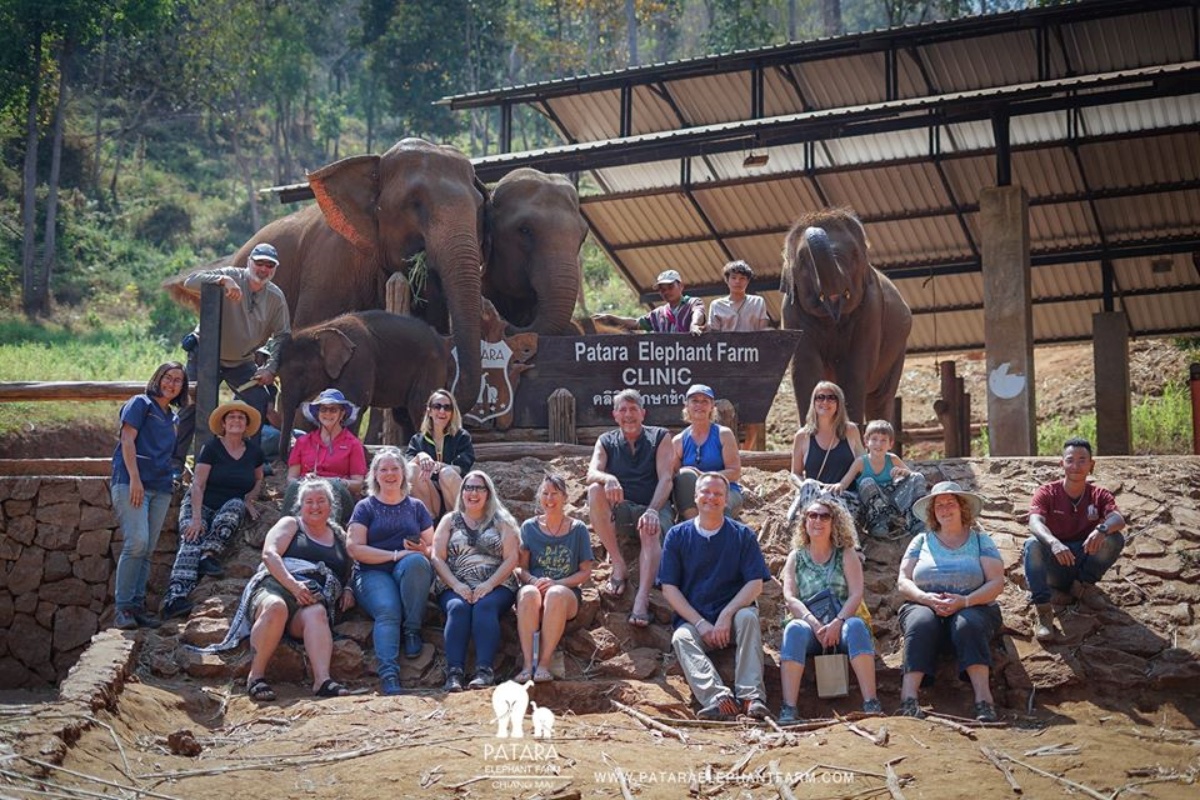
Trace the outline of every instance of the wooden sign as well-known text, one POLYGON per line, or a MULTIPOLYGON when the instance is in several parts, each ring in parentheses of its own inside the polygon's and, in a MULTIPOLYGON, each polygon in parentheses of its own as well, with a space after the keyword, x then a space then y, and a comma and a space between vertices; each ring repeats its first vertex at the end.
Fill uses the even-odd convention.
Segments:
POLYGON ((521 428, 545 428, 549 424, 547 398, 558 388, 567 388, 576 400, 576 423, 579 427, 612 424, 612 397, 623 389, 634 388, 642 393, 647 407, 647 424, 679 426, 686 389, 695 382, 710 385, 719 399, 730 399, 737 409, 740 421, 748 423, 764 422, 800 335, 798 331, 766 331, 755 333, 710 333, 699 336, 684 334, 644 334, 538 337, 536 354, 515 392, 512 425, 521 428))

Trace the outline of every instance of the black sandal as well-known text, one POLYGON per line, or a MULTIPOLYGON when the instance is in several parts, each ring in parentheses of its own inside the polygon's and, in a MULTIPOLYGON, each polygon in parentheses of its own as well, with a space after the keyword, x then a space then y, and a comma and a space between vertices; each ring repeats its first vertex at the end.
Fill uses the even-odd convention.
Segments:
POLYGON ((276 700, 276 694, 273 689, 263 678, 260 677, 253 680, 247 687, 247 693, 250 698, 256 702, 270 702, 276 700))
POLYGON ((346 688, 332 679, 326 679, 315 692, 315 696, 325 698, 346 696, 350 693, 346 688))

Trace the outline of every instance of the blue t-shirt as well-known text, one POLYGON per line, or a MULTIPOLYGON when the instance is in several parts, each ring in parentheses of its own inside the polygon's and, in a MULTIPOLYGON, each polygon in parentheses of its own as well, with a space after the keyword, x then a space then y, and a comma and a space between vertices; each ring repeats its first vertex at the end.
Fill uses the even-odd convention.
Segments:
MULTIPOLYGON (((675 585, 696 611, 711 623, 715 622, 721 611, 748 582, 759 579, 766 581, 771 578, 754 532, 744 524, 725 518, 720 531, 711 537, 706 537, 697 532, 695 519, 676 525, 667 532, 656 582, 660 585, 675 585)), ((677 613, 672 620, 676 628, 684 621, 677 613)))
MULTIPOLYGON (((530 553, 528 573, 536 578, 546 577, 552 580, 561 580, 578 572, 581 563, 595 560, 587 527, 576 519, 563 536, 552 536, 543 531, 535 517, 523 522, 520 530, 521 548, 530 553)), ((577 587, 572 590, 580 597, 582 591, 577 587)))
POLYGON ((968 594, 984 584, 986 579, 981 563, 981 558, 991 558, 1002 561, 997 547, 988 535, 972 530, 964 544, 956 549, 945 548, 935 534, 923 532, 913 537, 903 559, 917 559, 912 578, 917 587, 923 591, 934 593, 968 594))
POLYGON ((874 472, 873 468, 870 462, 870 454, 865 454, 860 457, 862 461, 862 470, 855 484, 860 486, 867 481, 874 481, 878 486, 886 488, 892 484, 892 456, 890 452, 885 455, 885 464, 882 470, 878 473, 874 472))
MULTIPOLYGON (((372 495, 356 503, 349 525, 362 524, 367 530, 366 545, 385 550, 405 550, 404 541, 419 541, 421 532, 433 526, 433 521, 427 509, 421 501, 410 496, 396 504, 387 504, 372 495)), ((361 569, 390 571, 394 565, 389 562, 378 564, 359 563, 361 569)))
MULTIPOLYGON (((122 408, 120 414, 120 423, 129 425, 138 431, 135 442, 138 471, 144 490, 168 492, 172 490, 171 456, 175 445, 177 417, 171 410, 163 410, 154 399, 144 393, 130 398, 122 408)), ((131 483, 131 477, 122 457, 121 445, 119 440, 113 458, 112 483, 127 485, 131 483)))

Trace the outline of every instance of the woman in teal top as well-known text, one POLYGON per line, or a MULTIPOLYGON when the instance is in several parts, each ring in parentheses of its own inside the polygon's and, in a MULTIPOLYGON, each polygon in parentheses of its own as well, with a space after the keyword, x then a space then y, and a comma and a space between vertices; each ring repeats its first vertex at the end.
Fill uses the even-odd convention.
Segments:
POLYGON ((948 643, 953 646, 961 670, 967 674, 975 694, 974 715, 979 721, 995 721, 997 717, 989 684, 991 660, 989 643, 1001 624, 1001 613, 995 601, 1004 588, 1004 571, 1000 554, 990 537, 974 528, 983 504, 981 496, 962 490, 957 483, 946 481, 936 484, 929 495, 917 501, 913 510, 925 519, 930 531, 914 537, 901 561, 897 589, 906 601, 898 614, 904 638, 904 653, 900 716, 924 717, 918 702, 918 690, 925 675, 934 673, 938 651, 948 643))

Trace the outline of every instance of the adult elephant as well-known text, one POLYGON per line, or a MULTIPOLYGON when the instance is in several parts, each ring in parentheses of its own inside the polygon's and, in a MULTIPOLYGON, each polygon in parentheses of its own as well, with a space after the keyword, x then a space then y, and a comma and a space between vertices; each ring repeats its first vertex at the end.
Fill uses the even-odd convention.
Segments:
POLYGON ((812 390, 820 380, 831 380, 843 388, 850 420, 863 423, 864 419, 892 419, 893 403, 903 368, 907 339, 912 327, 912 312, 891 281, 868 263, 868 243, 862 223, 850 209, 827 209, 804 216, 795 223, 786 237, 781 282, 783 328, 801 331, 791 368, 799 419, 805 421, 812 390))
MULTIPOLYGON (((456 149, 411 138, 402 140, 381 155, 354 156, 323 167, 307 176, 318 203, 270 223, 254 235, 233 257, 232 264, 242 265, 256 242, 274 243, 282 261, 273 279, 287 299, 294 329, 312 325, 348 312, 383 308, 387 278, 397 272, 408 275, 419 297, 412 311, 444 334, 452 330, 462 372, 455 396, 464 407, 473 407, 480 380, 480 346, 482 237, 486 188, 477 180, 469 159, 456 149), (423 251, 425 269, 420 277, 413 274, 413 258, 423 251)), ((163 286, 179 299, 173 286, 183 278, 168 280, 163 286)))
POLYGON ((522 167, 507 174, 495 186, 487 207, 487 261, 483 279, 483 292, 510 326, 509 333, 526 332, 557 335, 567 333, 582 281, 579 253, 588 229, 580 212, 577 190, 565 177, 522 167))

